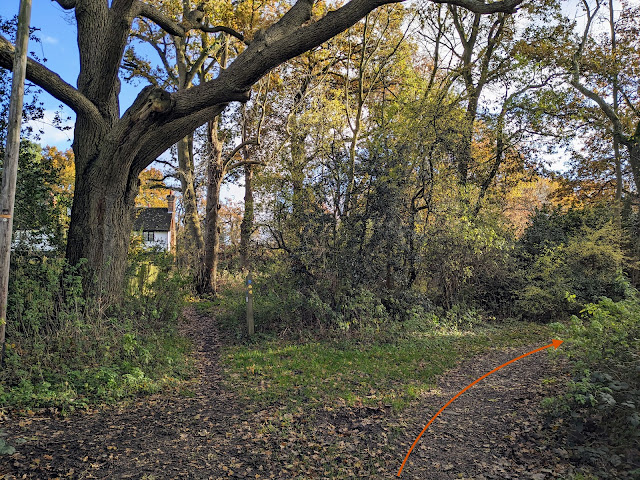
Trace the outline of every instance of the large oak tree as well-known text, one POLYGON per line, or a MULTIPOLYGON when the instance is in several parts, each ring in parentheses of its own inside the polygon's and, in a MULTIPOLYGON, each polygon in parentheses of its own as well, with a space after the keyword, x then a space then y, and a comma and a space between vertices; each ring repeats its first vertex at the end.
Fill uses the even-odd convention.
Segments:
MULTIPOLYGON (((120 84, 118 76, 134 18, 143 17, 154 22, 173 36, 183 36, 193 28, 213 32, 223 30, 239 37, 243 35, 225 26, 210 26, 203 24, 201 12, 195 11, 179 24, 143 0, 54 0, 63 8, 74 11, 77 26, 80 69, 76 87, 67 83, 57 74, 32 58, 28 61, 27 78, 73 109, 76 114, 73 148, 76 167, 76 183, 66 255, 72 265, 86 257, 88 270, 84 282, 88 294, 109 300, 118 299, 121 294, 135 198, 138 190, 140 172, 169 147, 220 113, 230 102, 247 100, 252 85, 277 65, 323 43, 357 22, 377 7, 400 0, 353 0, 319 18, 313 16, 314 0, 299 0, 275 23, 256 34, 247 47, 217 78, 189 89, 170 93, 155 85, 143 88, 130 108, 121 114, 118 99, 120 84)), ((505 0, 489 3, 478 0, 448 0, 445 2, 483 13, 514 10, 523 0, 505 0)), ((14 46, 4 37, 0 35, 0 68, 12 69, 14 46)))

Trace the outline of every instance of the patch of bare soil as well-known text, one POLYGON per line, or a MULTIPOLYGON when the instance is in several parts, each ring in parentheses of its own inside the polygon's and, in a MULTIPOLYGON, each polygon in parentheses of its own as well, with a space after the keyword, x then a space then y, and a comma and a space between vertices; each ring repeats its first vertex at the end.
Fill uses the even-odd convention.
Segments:
MULTIPOLYGON (((1 428, 8 432, 8 442, 16 445, 17 453, 0 458, 0 474, 6 479, 214 479, 238 478, 253 479, 289 479, 394 478, 408 449, 431 416, 457 392, 487 371, 535 347, 490 352, 443 375, 437 390, 424 397, 415 407, 398 414, 387 408, 351 408, 337 403, 314 411, 305 405, 293 410, 276 404, 259 411, 222 388, 222 374, 218 360, 220 340, 214 320, 189 309, 185 312, 185 332, 194 339, 200 366, 200 375, 192 398, 169 394, 152 396, 124 406, 62 417, 41 416, 8 419, 1 428)), ((461 396, 431 425, 413 452, 400 477, 407 479, 535 479, 568 478, 573 469, 561 436, 562 425, 547 424, 540 412, 540 401, 555 388, 543 380, 548 377, 560 377, 564 384, 564 373, 549 362, 546 353, 537 353, 517 362, 492 375, 461 396)))

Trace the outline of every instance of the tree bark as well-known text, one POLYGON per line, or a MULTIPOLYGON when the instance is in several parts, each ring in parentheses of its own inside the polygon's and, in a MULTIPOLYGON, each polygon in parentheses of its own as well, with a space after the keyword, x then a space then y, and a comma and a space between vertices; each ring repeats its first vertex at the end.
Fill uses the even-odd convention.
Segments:
POLYGON ((103 175, 104 171, 94 167, 77 172, 66 256, 71 265, 79 265, 82 258, 87 260, 87 271, 83 273, 83 286, 87 295, 94 298, 100 297, 108 301, 119 298, 123 291, 123 281, 127 259, 127 254, 135 209, 135 199, 139 187, 138 172, 117 171, 114 167, 108 176, 103 175), (93 270, 91 266, 100 266, 93 270))
POLYGON ((253 174, 253 165, 245 165, 244 169, 245 179, 244 212, 244 214, 241 225, 241 242, 240 246, 241 262, 241 267, 243 271, 251 271, 250 258, 250 238, 253 231, 254 209, 253 188, 252 184, 253 174))
POLYGON ((634 134, 630 137, 626 139, 621 139, 620 142, 628 149, 629 155, 629 162, 632 172, 632 174, 636 188, 636 194, 640 197, 640 121, 638 121, 634 134))
POLYGON ((208 137, 210 149, 207 167, 207 201, 206 206, 205 229, 206 234, 205 239, 204 273, 199 289, 201 293, 216 293, 218 288, 217 281, 217 274, 220 239, 220 229, 218 223, 220 205, 219 201, 221 185, 225 174, 225 166, 222 156, 222 144, 218 137, 218 116, 210 121, 208 137))
POLYGON ((482 14, 476 11, 467 32, 458 8, 451 5, 449 9, 452 15, 454 25, 463 49, 461 57, 462 64, 461 73, 468 99, 465 128, 461 151, 457 163, 459 182, 463 187, 467 184, 469 176, 469 170, 473 164, 472 144, 473 140, 474 125, 477 118, 479 102, 482 91, 487 84, 494 76, 496 72, 490 69, 492 59, 496 49, 503 38, 508 15, 499 13, 487 33, 486 46, 478 51, 477 43, 482 32, 481 26, 482 14), (474 67, 478 71, 474 76, 474 67), (477 57, 473 58, 476 52, 477 57))
POLYGON ((191 146, 192 140, 192 135, 179 140, 177 146, 179 169, 179 175, 181 184, 183 205, 185 212, 184 217, 186 233, 186 251, 196 253, 195 265, 198 265, 201 254, 204 248, 204 241, 200 224, 200 219, 197 208, 197 199, 194 182, 194 163, 191 146))

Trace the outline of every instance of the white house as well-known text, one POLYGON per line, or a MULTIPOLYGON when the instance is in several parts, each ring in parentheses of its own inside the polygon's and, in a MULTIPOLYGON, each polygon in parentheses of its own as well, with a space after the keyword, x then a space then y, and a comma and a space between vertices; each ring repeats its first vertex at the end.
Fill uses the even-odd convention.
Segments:
POLYGON ((152 248, 160 248, 165 251, 175 251, 175 196, 171 194, 167 196, 168 207, 144 207, 136 209, 136 213, 133 230, 136 232, 141 232, 143 241, 146 246, 152 248))
POLYGON ((52 252, 56 250, 53 234, 36 231, 26 230, 18 230, 13 232, 13 237, 11 247, 12 250, 26 250, 38 252, 52 252))

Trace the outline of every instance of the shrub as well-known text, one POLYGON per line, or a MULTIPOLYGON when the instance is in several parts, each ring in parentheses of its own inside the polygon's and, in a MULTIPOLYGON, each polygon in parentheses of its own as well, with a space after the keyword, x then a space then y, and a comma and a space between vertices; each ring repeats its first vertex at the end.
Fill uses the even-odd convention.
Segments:
POLYGON ((169 258, 156 256, 157 276, 144 292, 126 296, 121 306, 107 308, 97 304, 85 303, 79 276, 60 259, 14 257, 11 280, 7 330, 6 368, 0 374, 0 403, 17 408, 36 407, 74 408, 98 402, 109 402, 123 397, 154 391, 190 374, 186 358, 188 343, 177 334, 176 327, 184 296, 184 281, 171 270, 169 258))
POLYGON ((571 360, 574 376, 567 393, 555 402, 556 413, 567 415, 576 429, 590 441, 597 440, 603 431, 608 437, 599 441, 608 449, 614 463, 623 463, 625 453, 637 452, 640 447, 640 347, 640 300, 635 296, 629 299, 616 302, 605 297, 598 302, 585 305, 579 317, 572 316, 568 325, 558 324, 553 325, 565 341, 561 352, 571 360), (596 428, 586 428, 596 424, 596 428))
POLYGON ((513 238, 508 229, 493 212, 483 210, 478 217, 463 211, 457 216, 440 218, 428 227, 424 240, 423 256, 424 262, 422 267, 426 281, 426 291, 438 306, 448 309, 457 304, 480 307, 495 315, 508 316, 513 294, 514 286, 517 282, 517 266, 513 260, 513 238))
POLYGON ((622 273, 625 259, 620 243, 620 232, 612 222, 594 222, 588 209, 583 212, 582 218, 576 210, 568 211, 564 220, 558 212, 548 214, 542 210, 534 218, 531 225, 521 240, 520 246, 521 257, 520 261, 524 271, 524 285, 516 291, 516 312, 525 319, 537 321, 548 321, 578 313, 584 305, 605 296, 617 300, 623 299, 630 285, 622 273), (542 225, 548 224, 549 229, 547 238, 542 237, 542 225), (542 250, 531 242, 535 239, 546 247, 542 250))

